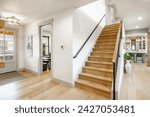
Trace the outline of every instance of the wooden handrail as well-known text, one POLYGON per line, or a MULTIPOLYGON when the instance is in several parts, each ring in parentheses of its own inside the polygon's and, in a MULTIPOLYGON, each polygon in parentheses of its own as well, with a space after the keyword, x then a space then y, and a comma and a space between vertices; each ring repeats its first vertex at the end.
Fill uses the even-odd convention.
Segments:
POLYGON ((117 36, 117 41, 116 41, 114 53, 112 61, 114 64, 116 61, 118 48, 119 48, 118 42, 119 44, 120 34, 122 26, 122 21, 120 21, 119 28, 117 36))

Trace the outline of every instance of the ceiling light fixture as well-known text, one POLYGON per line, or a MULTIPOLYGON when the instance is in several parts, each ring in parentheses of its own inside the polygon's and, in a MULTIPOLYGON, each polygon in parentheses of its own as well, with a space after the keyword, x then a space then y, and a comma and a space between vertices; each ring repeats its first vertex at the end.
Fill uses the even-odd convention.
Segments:
POLYGON ((138 17, 138 20, 143 20, 143 17, 138 17))
POLYGON ((12 17, 7 17, 6 20, 7 23, 11 25, 20 25, 20 20, 15 17, 16 16, 10 16, 12 17))

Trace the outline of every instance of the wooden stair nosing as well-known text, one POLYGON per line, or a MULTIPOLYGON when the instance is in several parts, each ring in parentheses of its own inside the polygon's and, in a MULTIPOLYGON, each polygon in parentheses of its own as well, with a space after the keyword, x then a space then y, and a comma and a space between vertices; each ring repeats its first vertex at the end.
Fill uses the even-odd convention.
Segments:
POLYGON ((105 43, 115 43, 116 45, 116 40, 100 40, 96 42, 96 44, 105 43))
POLYGON ((103 28, 119 28, 120 25, 111 25, 113 26, 109 25, 107 25, 103 28))
POLYGON ((107 34, 112 33, 118 33, 118 30, 105 30, 103 29, 101 33, 109 33, 107 34))
POLYGON ((114 51, 113 50, 109 51, 111 50, 94 50, 91 52, 98 53, 110 53, 108 52, 114 53, 114 51))
MULTIPOLYGON (((95 44, 95 48, 96 46, 99 47, 106 47, 106 44, 95 44)), ((107 44, 107 47, 115 47, 115 43, 111 44, 107 44)))
POLYGON ((111 69, 100 68, 90 67, 85 66, 84 69, 88 69, 96 71, 102 71, 106 72, 113 73, 113 70, 111 69))
POLYGON ((107 29, 111 29, 118 30, 119 28, 119 26, 115 26, 117 27, 105 27, 104 30, 107 29))
POLYGON ((88 81, 98 83, 104 86, 111 88, 112 84, 112 78, 103 77, 96 75, 96 76, 91 74, 85 73, 83 73, 79 75, 79 79, 83 79, 88 81))
POLYGON ((89 56, 89 58, 98 58, 102 59, 100 58, 105 59, 112 59, 114 57, 111 57, 107 56, 109 57, 101 56, 89 56))
POLYGON ((109 48, 115 48, 115 46, 111 46, 99 45, 95 45, 95 48, 104 48, 102 49, 109 48))
POLYGON ((93 61, 92 60, 90 61, 91 60, 87 61, 85 66, 93 67, 98 68, 112 69, 113 69, 113 65, 112 62, 107 62, 93 61))
POLYGON ((115 48, 108 48, 102 49, 104 48, 93 48, 93 51, 104 51, 104 52, 108 51, 112 51, 113 49, 113 52, 115 48))
POLYGON ((85 73, 80 73, 79 75, 81 76, 90 77, 95 79, 104 81, 112 83, 112 78, 104 77, 96 75, 85 73))
POLYGON ((111 26, 109 27, 116 26, 120 26, 120 23, 117 23, 113 24, 105 25, 105 27, 111 26))
POLYGON ((92 54, 93 53, 105 54, 105 53, 108 54, 113 54, 114 53, 113 49, 112 51, 108 51, 104 52, 106 51, 104 50, 95 52, 93 50, 92 54))
POLYGON ((109 44, 116 44, 116 41, 114 40, 108 40, 110 41, 98 39, 96 42, 96 45, 98 43, 99 44, 101 43, 106 44, 104 43, 109 44))
POLYGON ((117 33, 113 34, 113 33, 108 34, 102 33, 101 34, 100 36, 117 36, 117 33))
POLYGON ((99 43, 106 42, 104 43, 111 42, 116 42, 116 38, 109 38, 111 39, 107 38, 100 38, 95 42, 101 42, 99 43))
POLYGON ((111 62, 103 62, 91 61, 86 61, 89 63, 102 64, 109 65, 113 65, 113 63, 111 62))
POLYGON ((101 31, 115 31, 119 29, 120 28, 117 29, 109 28, 105 28, 101 31))
POLYGON ((114 46, 115 48, 116 43, 111 43, 113 44, 110 43, 104 44, 104 41, 103 43, 99 42, 98 42, 94 45, 97 46, 114 46))
POLYGON ((113 38, 104 38, 102 37, 98 39, 97 42, 102 41, 116 41, 117 39, 117 37, 113 38))
MULTIPOLYGON (((111 89, 107 87, 97 83, 92 82, 92 83, 88 81, 80 79, 79 78, 76 82, 76 86, 78 84, 84 86, 91 88, 95 90, 100 91, 101 94, 101 90, 103 92, 105 92, 111 95, 111 89)), ((80 85, 79 87, 81 88, 80 85)), ((85 88, 86 87, 84 87, 84 88, 85 88)))
POLYGON ((116 35, 100 35, 99 38, 116 38, 118 36, 116 35))

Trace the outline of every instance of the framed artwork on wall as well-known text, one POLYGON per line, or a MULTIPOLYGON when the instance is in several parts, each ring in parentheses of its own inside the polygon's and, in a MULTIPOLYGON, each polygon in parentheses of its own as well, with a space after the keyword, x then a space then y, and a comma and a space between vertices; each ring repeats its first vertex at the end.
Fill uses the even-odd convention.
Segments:
POLYGON ((27 50, 29 57, 33 57, 33 36, 31 34, 29 37, 28 35, 27 44, 27 50))

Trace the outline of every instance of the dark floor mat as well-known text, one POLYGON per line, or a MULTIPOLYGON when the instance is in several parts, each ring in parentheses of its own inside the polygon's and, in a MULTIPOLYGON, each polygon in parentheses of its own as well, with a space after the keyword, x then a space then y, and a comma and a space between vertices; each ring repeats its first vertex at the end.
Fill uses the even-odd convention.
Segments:
POLYGON ((28 78, 24 76, 19 74, 16 72, 10 72, 12 73, 1 74, 0 77, 0 86, 3 85, 14 82, 25 79, 26 78, 28 78))

